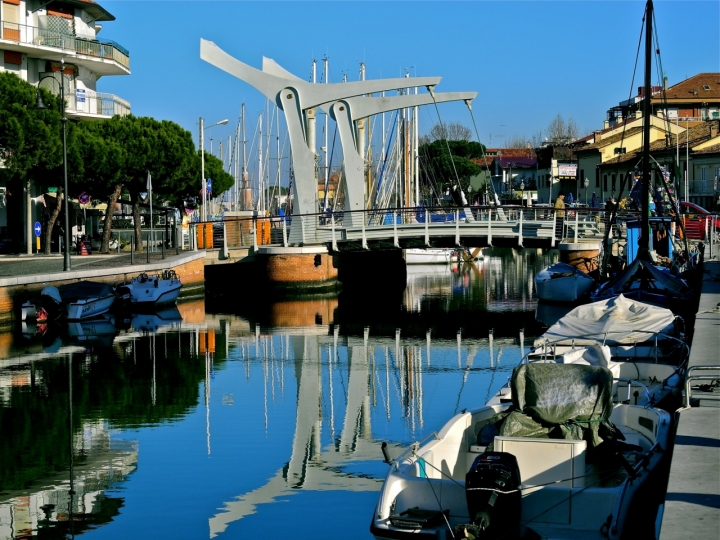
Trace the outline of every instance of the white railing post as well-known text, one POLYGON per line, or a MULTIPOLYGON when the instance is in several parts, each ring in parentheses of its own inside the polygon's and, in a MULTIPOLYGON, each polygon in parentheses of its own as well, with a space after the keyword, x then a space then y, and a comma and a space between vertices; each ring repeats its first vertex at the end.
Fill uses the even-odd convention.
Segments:
POLYGON ((428 248, 430 246, 429 227, 430 215, 429 210, 426 209, 425 212, 425 224, 424 222, 425 228, 424 226, 425 232, 425 244, 428 248))
POLYGON ((488 213, 488 246, 492 247, 492 208, 489 208, 488 213))
POLYGON ((518 243, 519 247, 523 247, 523 221, 524 213, 522 209, 520 211, 519 230, 519 234, 518 243))
POLYGON ((456 246, 460 246, 460 241, 459 220, 459 211, 457 208, 455 211, 455 244, 456 246))
POLYGON ((301 230, 301 238, 304 245, 305 243, 305 234, 306 236, 305 229, 305 225, 304 216, 301 215, 300 218, 301 230))
POLYGON ((190 243, 193 251, 197 251, 198 250, 197 241, 197 224, 193 223, 191 230, 191 234, 189 240, 190 243))
POLYGON ((394 246, 400 248, 399 243, 397 227, 397 214, 396 210, 393 210, 392 217, 393 215, 393 234, 394 246))
POLYGON ((257 252, 258 248, 257 237, 257 227, 258 223, 256 218, 254 221, 254 226, 252 230, 253 240, 253 247, 255 252, 257 252))
POLYGON ((555 247, 557 220, 556 211, 553 211, 552 215, 553 217, 552 235, 551 240, 551 247, 555 247))
POLYGON ((332 243, 332 247, 333 251, 337 251, 337 244, 335 232, 335 226, 334 213, 331 213, 331 225, 332 243))
POLYGON ((368 249, 365 226, 365 219, 366 215, 363 211, 361 223, 362 239, 362 248, 364 249, 368 249))
POLYGON ((229 259, 229 255, 228 248, 226 232, 226 222, 224 221, 222 222, 223 228, 222 230, 223 234, 223 241, 222 258, 225 259, 229 259))
POLYGON ((282 223, 283 243, 283 247, 288 247, 287 232, 286 218, 283 215, 282 219, 282 223))
POLYGON ((578 241, 579 216, 579 212, 577 208, 575 210, 575 224, 574 239, 574 243, 577 243, 578 241))

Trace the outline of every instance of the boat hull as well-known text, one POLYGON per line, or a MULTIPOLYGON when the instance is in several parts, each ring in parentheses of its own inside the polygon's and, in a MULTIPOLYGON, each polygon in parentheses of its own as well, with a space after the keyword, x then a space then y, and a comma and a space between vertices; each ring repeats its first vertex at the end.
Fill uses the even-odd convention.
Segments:
POLYGON ((105 296, 80 300, 66 304, 66 318, 70 321, 89 319, 97 317, 109 311, 117 297, 113 294, 105 296))
POLYGON ((589 294, 593 289, 595 285, 595 280, 588 275, 564 263, 558 263, 544 269, 535 276, 534 281, 538 298, 545 301, 566 303, 575 302, 589 294))

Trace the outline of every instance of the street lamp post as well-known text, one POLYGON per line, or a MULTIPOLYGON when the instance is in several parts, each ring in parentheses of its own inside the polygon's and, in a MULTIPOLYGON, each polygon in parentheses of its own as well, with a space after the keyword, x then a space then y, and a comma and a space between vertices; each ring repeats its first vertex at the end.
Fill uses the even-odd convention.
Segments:
POLYGON ((585 192, 585 202, 586 206, 588 204, 587 191, 590 182, 588 178, 585 178, 584 182, 585 192))
POLYGON ((524 191, 525 187, 524 180, 522 180, 520 185, 521 193, 521 206, 525 206, 524 201, 524 191))
MULTIPOLYGON (((64 239, 64 254, 63 271, 71 271, 70 244, 69 211, 69 198, 67 168, 67 152, 66 129, 67 118, 65 113, 66 105, 64 97, 64 60, 61 60, 60 84, 61 112, 62 116, 61 120, 63 129, 63 163, 64 185, 64 220, 65 224, 64 239)), ((47 109, 47 106, 42 102, 42 98, 39 90, 41 82, 45 79, 51 79, 57 82, 57 79, 52 75, 41 77, 38 83, 37 101, 34 108, 37 110, 47 109)))
POLYGON ((207 186, 204 171, 204 130, 220 125, 224 125, 228 123, 228 119, 222 120, 208 127, 204 127, 204 120, 201 116, 199 119, 199 140, 201 160, 201 182, 202 204, 202 213, 201 217, 203 222, 207 221, 207 186))

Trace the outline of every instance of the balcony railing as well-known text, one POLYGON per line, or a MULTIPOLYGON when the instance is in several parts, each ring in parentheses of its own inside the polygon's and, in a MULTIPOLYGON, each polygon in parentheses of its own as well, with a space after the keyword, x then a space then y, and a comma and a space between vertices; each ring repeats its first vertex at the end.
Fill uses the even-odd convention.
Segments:
POLYGON ((0 39, 26 44, 50 47, 65 50, 73 51, 81 55, 112 60, 126 68, 130 68, 129 52, 118 44, 111 41, 102 42, 95 40, 84 38, 31 26, 3 21, 0 24, 0 39))
MULTIPOLYGON (((117 115, 124 116, 130 114, 131 108, 130 103, 115 95, 96 91, 91 89, 76 88, 75 78, 70 75, 63 75, 66 106, 66 110, 70 113, 111 116, 117 115)), ((41 87, 56 95, 59 94, 61 81, 59 72, 41 72, 39 74, 41 87), (51 78, 55 79, 58 84, 52 84, 51 78)))
POLYGON ((117 115, 124 116, 130 114, 131 110, 130 103, 113 94, 98 92, 87 90, 84 93, 76 91, 74 99, 70 97, 68 105, 68 110, 78 113, 95 114, 99 115, 112 116, 117 115))

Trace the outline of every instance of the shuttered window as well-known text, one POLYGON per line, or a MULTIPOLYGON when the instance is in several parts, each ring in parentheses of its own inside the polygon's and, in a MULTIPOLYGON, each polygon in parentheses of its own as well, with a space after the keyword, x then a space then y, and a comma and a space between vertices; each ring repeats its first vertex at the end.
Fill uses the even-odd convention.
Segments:
POLYGON ((2 0, 2 21, 0 28, 3 39, 15 41, 20 41, 19 10, 19 0, 2 0))
POLYGON ((57 16, 62 17, 68 19, 72 19, 74 16, 74 8, 67 6, 54 3, 48 6, 47 11, 48 15, 53 16, 57 16))
POLYGON ((22 65, 22 53, 14 51, 9 51, 5 50, 4 53, 4 64, 22 65))

